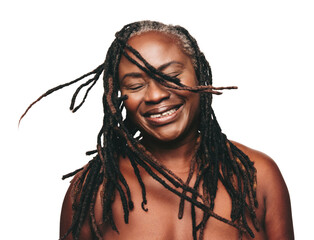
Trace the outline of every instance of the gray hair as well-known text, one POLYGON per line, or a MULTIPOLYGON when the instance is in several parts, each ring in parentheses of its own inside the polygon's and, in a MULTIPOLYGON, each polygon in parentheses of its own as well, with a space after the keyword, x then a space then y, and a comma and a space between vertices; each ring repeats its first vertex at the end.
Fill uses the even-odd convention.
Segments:
POLYGON ((159 22, 149 21, 142 21, 138 22, 138 27, 135 31, 130 34, 129 38, 133 37, 134 36, 141 35, 142 33, 154 31, 163 33, 174 36, 175 37, 177 41, 179 46, 183 52, 191 58, 194 67, 196 67, 196 64, 195 51, 190 40, 189 40, 185 34, 178 30, 177 26, 171 25, 172 24, 167 25, 159 22))

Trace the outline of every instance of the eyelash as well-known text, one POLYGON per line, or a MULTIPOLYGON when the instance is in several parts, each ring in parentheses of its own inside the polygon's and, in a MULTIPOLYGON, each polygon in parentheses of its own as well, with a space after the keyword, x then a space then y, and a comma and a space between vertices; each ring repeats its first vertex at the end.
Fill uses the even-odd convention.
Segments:
POLYGON ((183 73, 179 73, 176 72, 168 74, 167 75, 172 78, 176 78, 182 74, 183 73))
MULTIPOLYGON (((131 84, 127 86, 126 85, 126 89, 134 91, 141 89, 144 85, 145 84, 136 83, 138 84, 131 84)), ((172 78, 176 78, 182 74, 181 72, 172 72, 174 73, 165 74, 172 78)))
POLYGON ((128 86, 127 85, 127 89, 132 90, 137 90, 143 87, 143 84, 133 84, 128 86))

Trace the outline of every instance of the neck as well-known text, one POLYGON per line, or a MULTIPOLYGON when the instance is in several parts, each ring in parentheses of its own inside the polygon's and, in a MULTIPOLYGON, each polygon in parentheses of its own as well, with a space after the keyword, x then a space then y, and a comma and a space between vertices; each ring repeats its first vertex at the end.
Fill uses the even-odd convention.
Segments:
POLYGON ((162 142, 155 139, 151 139, 148 137, 144 137, 142 142, 145 147, 153 154, 155 158, 159 161, 166 167, 175 173, 185 173, 189 171, 191 161, 195 153, 198 136, 199 135, 196 130, 195 133, 189 136, 184 137, 180 140, 177 139, 173 141, 166 142, 162 142))

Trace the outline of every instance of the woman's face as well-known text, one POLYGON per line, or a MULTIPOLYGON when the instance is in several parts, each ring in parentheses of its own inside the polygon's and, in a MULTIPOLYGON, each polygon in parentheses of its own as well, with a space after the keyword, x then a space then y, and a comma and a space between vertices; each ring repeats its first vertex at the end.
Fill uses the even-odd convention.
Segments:
MULTIPOLYGON (((194 135, 198 129, 199 107, 199 94, 181 90, 175 90, 162 86, 134 64, 127 60, 123 55, 119 65, 119 75, 120 87, 122 95, 127 95, 128 99, 124 102, 127 112, 129 118, 139 129, 145 139, 152 138, 159 141, 168 142, 194 135)), ((183 53, 174 37, 158 32, 148 32, 133 36, 129 39, 128 44, 138 51, 145 60, 161 72, 170 76, 179 78, 184 85, 193 86, 197 86, 197 80, 193 66, 190 57, 183 53)), ((130 56, 140 62, 134 55, 128 52, 130 56)))

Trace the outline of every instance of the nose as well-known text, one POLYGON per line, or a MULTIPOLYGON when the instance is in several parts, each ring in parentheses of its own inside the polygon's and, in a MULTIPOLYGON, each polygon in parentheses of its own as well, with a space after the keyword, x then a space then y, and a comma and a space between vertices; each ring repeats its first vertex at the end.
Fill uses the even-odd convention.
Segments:
POLYGON ((169 98, 170 96, 170 92, 163 86, 154 80, 150 80, 149 84, 148 84, 144 99, 146 104, 155 104, 159 103, 164 100, 169 98))

